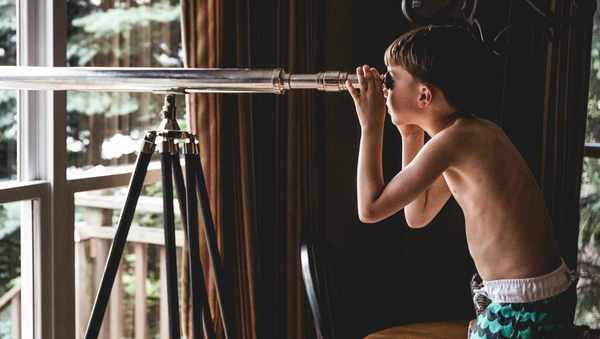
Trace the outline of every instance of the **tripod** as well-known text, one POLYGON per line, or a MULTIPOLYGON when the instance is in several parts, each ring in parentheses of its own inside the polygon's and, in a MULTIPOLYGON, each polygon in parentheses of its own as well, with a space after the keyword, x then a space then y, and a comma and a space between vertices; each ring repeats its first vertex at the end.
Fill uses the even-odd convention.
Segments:
POLYGON ((204 176, 202 170, 199 154, 199 144, 195 134, 180 130, 175 118, 175 94, 167 93, 161 115, 162 121, 158 130, 147 131, 131 179, 126 199, 112 244, 85 335, 85 339, 97 339, 126 242, 127 237, 150 160, 157 146, 160 156, 163 200, 165 247, 168 297, 169 331, 171 339, 180 338, 180 324, 178 294, 173 195, 173 179, 174 181, 184 226, 184 232, 188 247, 189 257, 191 307, 193 324, 193 338, 203 338, 203 333, 210 339, 215 337, 200 255, 198 223, 198 208, 202 216, 211 266, 215 281, 215 286, 225 337, 232 339, 226 319, 227 315, 223 293, 223 274, 204 176), (179 148, 185 159, 185 180, 182 172, 179 148))

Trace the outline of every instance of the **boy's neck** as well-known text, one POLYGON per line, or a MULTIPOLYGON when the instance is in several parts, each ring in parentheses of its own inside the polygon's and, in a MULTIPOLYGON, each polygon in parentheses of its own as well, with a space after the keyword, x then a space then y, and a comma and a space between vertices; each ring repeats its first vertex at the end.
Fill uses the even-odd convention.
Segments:
POLYGON ((425 121, 421 127, 428 135, 432 137, 454 123, 458 119, 469 115, 469 111, 452 109, 445 112, 433 112, 430 114, 430 118, 425 121))

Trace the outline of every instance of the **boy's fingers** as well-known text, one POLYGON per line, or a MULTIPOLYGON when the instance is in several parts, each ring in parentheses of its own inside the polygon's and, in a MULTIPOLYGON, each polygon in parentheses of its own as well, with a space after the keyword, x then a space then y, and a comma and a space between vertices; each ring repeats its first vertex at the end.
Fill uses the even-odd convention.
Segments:
POLYGON ((381 76, 379 72, 374 68, 371 68, 371 70, 373 74, 374 79, 375 81, 380 80, 381 80, 381 76))
POLYGON ((382 88, 382 81, 381 77, 379 73, 375 68, 371 68, 369 74, 370 75, 369 80, 372 81, 372 85, 374 89, 382 88))
MULTIPOLYGON (((363 68, 365 80, 365 91, 372 87, 372 81, 370 68, 368 65, 364 65, 363 68)), ((362 86, 361 89, 362 91, 362 86)))
POLYGON ((359 84, 359 87, 361 91, 361 93, 364 93, 367 89, 368 85, 367 83, 367 79, 364 77, 367 75, 364 71, 363 67, 358 67, 357 70, 357 76, 359 84))
POLYGON ((379 73, 375 68, 371 68, 371 73, 373 81, 374 82, 373 85, 375 89, 380 88, 383 90, 385 89, 383 85, 383 79, 382 79, 380 74, 379 73))
POLYGON ((383 88, 379 82, 383 83, 378 71, 374 68, 367 65, 365 65, 357 68, 356 71, 358 83, 358 89, 360 89, 360 92, 349 82, 347 82, 348 90, 353 97, 353 98, 357 98, 360 93, 364 93, 365 93, 371 88, 376 89, 383 88))
POLYGON ((358 93, 352 84, 350 80, 347 80, 346 83, 347 89, 348 87, 348 91, 354 100, 355 98, 356 100, 358 93))

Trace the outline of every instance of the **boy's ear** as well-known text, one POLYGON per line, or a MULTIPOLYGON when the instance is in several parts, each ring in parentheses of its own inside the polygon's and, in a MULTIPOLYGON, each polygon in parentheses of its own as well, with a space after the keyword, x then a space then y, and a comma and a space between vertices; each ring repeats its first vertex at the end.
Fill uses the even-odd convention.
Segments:
POLYGON ((433 98, 433 93, 431 88, 427 85, 421 85, 419 89, 419 99, 418 104, 420 108, 424 108, 428 106, 431 102, 433 98))

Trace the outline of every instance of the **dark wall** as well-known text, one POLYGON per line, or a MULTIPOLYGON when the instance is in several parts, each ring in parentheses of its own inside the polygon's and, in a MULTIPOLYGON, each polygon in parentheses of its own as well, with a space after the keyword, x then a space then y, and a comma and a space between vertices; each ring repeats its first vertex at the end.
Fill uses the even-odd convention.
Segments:
MULTIPOLYGON (((325 165, 326 175, 324 213, 324 232, 350 268, 364 294, 359 303, 365 317, 365 331, 372 331, 398 324, 427 321, 475 318, 467 284, 475 269, 467 251, 462 211, 452 199, 432 223, 423 229, 411 229, 406 226, 403 211, 378 224, 362 224, 358 218, 356 204, 356 170, 360 132, 360 128, 351 97, 347 92, 325 94, 325 165)), ((355 71, 356 67, 367 64, 385 73, 383 54, 390 43, 411 27, 402 14, 399 0, 368 1, 364 0, 326 0, 326 22, 324 42, 324 70, 355 71)), ((384 152, 384 173, 387 179, 396 174, 401 165, 401 140, 396 128, 388 119, 385 131, 384 152)))

